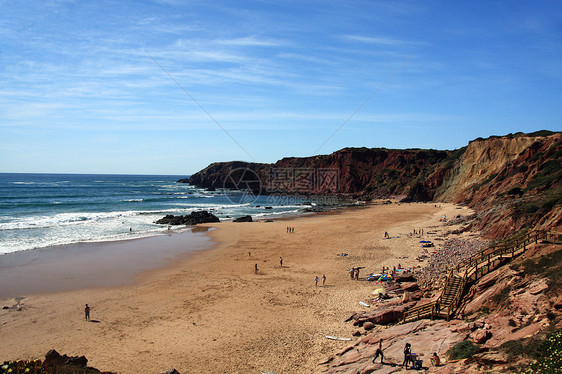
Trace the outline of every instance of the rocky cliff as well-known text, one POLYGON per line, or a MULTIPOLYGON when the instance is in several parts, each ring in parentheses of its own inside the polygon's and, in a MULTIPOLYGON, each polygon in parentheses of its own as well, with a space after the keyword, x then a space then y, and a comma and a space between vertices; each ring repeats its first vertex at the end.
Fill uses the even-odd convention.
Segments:
POLYGON ((196 186, 208 188, 230 188, 247 189, 261 193, 338 194, 366 200, 391 196, 402 196, 406 202, 423 201, 452 202, 470 205, 477 213, 479 218, 472 223, 476 228, 481 229, 491 238, 500 238, 522 229, 536 227, 560 227, 562 223, 562 132, 541 131, 530 134, 520 133, 471 141, 466 147, 452 151, 425 150, 417 149, 395 150, 380 148, 345 148, 331 154, 300 158, 285 158, 273 164, 250 163, 238 161, 212 164, 184 181, 196 186))
POLYGON ((544 343, 552 342, 552 338, 544 340, 554 332, 560 336, 562 327, 562 252, 559 244, 540 243, 507 265, 490 272, 471 285, 463 301, 461 318, 450 320, 419 320, 414 322, 389 326, 363 324, 354 334, 359 338, 321 364, 325 366, 324 374, 357 373, 392 373, 407 372, 401 367, 404 345, 410 342, 413 352, 426 354, 420 357, 427 372, 439 374, 464 373, 508 373, 523 372, 554 373, 559 371, 561 359, 558 352, 554 357, 543 357, 544 343), (539 366, 544 358, 551 367, 538 371, 521 371, 537 358, 539 362, 532 365, 539 366), (384 365, 373 361, 378 344, 383 339, 384 365), (431 364, 429 358, 431 352, 436 352, 443 365, 437 366, 431 364), (459 357, 457 348, 462 347, 463 356, 459 357), (468 352, 467 347, 474 351, 468 352))

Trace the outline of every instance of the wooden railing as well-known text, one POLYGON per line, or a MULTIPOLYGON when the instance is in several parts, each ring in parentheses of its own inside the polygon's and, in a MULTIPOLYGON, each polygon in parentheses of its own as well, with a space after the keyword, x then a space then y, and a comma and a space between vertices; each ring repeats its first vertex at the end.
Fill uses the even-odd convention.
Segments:
POLYGON ((404 313, 403 322, 408 322, 426 318, 444 317, 448 320, 453 317, 462 299, 466 286, 469 281, 475 281, 485 274, 499 266, 504 259, 511 258, 524 252, 530 243, 537 243, 539 239, 545 239, 554 243, 562 243, 562 233, 550 231, 536 230, 528 232, 515 235, 497 244, 493 244, 460 263, 450 270, 446 278, 441 294, 437 300, 410 309, 404 313), (453 293, 451 300, 446 300, 445 296, 449 296, 453 293))

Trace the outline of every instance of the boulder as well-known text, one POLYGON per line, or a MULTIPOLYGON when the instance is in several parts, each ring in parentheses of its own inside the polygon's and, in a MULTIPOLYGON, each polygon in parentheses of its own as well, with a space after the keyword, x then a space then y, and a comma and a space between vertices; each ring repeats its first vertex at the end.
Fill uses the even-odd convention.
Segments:
POLYGON ((165 371, 157 373, 158 374, 180 374, 177 370, 172 368, 173 369, 169 369, 165 371))
MULTIPOLYGON (((42 366, 50 373, 58 373, 56 372, 65 373, 70 373, 95 374, 103 373, 97 369, 87 366, 88 359, 84 356, 67 356, 66 354, 61 356, 56 350, 49 350, 45 356, 45 359, 42 366)), ((113 374, 110 372, 102 372, 105 374, 113 374)))
POLYGON ((366 322, 363 324, 363 328, 368 331, 373 329, 375 326, 375 324, 371 322, 366 322))
POLYGON ((474 343, 478 344, 482 344, 486 342, 491 336, 491 334, 488 330, 484 329, 481 329, 474 331, 469 337, 474 343))
POLYGON ((531 285, 528 290, 531 295, 536 295, 542 293, 548 289, 549 287, 547 283, 547 279, 543 278, 532 284, 531 285))
POLYGON ((220 222, 219 218, 212 214, 206 211, 195 211, 188 215, 182 216, 167 215, 163 218, 156 221, 155 224, 178 225, 195 225, 201 223, 207 223, 220 222))
POLYGON ((405 291, 409 292, 413 292, 419 290, 419 286, 417 283, 413 282, 405 282, 401 283, 401 288, 405 291))
POLYGON ((65 361, 64 363, 68 365, 70 365, 82 367, 86 367, 87 365, 88 360, 87 359, 85 356, 77 356, 73 357, 68 357, 65 361))
POLYGON ((246 215, 246 216, 239 217, 233 220, 233 222, 253 222, 252 217, 250 215, 246 215))
POLYGON ((352 316, 347 320, 355 319, 354 326, 363 326, 365 323, 370 322, 374 324, 385 325, 392 324, 400 321, 403 317, 404 311, 405 311, 416 304, 416 302, 410 302, 405 304, 397 305, 381 306, 377 309, 373 311, 361 313, 357 313, 352 316))
POLYGON ((63 363, 62 356, 55 350, 53 349, 48 351, 46 355, 45 354, 44 366, 48 367, 55 366, 59 365, 63 363))
POLYGON ((407 275, 398 275, 395 277, 395 281, 399 283, 408 282, 415 282, 416 280, 414 276, 410 274, 405 274, 407 275))

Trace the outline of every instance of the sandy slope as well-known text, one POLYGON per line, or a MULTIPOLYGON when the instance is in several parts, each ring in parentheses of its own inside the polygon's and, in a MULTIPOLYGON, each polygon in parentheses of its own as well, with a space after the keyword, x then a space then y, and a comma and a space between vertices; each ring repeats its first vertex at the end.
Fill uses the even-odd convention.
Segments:
MULTIPOLYGON (((122 373, 152 373, 173 367, 183 373, 258 373, 263 370, 281 373, 321 372, 322 367, 317 364, 348 343, 325 339, 325 335, 352 337, 353 325, 342 322, 354 311, 363 308, 357 303, 368 298, 373 287, 368 281, 350 281, 348 269, 353 266, 366 266, 361 275, 400 263, 406 266, 419 265, 415 258, 421 251, 418 240, 406 235, 419 226, 427 231, 446 232, 452 228, 442 226, 438 219, 444 214, 450 217, 469 214, 470 210, 445 204, 391 204, 344 210, 334 214, 321 214, 297 219, 272 222, 234 223, 229 222, 211 225, 218 228, 208 233, 218 243, 213 249, 200 252, 167 268, 144 273, 135 285, 113 288, 88 289, 44 295, 28 296, 21 301, 22 310, 0 310, 0 360, 24 358, 42 358, 50 348, 71 355, 86 355, 91 366, 122 373), (85 302, 92 306, 92 318, 100 323, 86 323, 82 317, 85 302), (326 286, 314 286, 314 276, 327 276, 326 286), (286 225, 295 226, 295 234, 286 233, 286 225), (383 240, 384 230, 396 238, 383 240), (257 275, 253 272, 256 262, 260 270, 257 275), (278 262, 281 255, 285 261, 282 268, 278 262), (342 252, 349 253, 348 257, 336 256, 342 252)), ((15 304, 14 300, 2 300, 2 306, 15 304)))

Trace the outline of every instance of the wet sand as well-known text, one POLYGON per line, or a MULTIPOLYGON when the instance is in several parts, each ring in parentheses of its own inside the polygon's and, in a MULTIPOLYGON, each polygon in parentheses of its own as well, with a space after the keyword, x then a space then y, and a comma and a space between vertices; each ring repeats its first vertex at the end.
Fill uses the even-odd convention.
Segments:
POLYGON ((15 252, 0 256, 0 299, 8 297, 18 297, 25 295, 75 290, 83 288, 121 286, 133 283, 139 273, 168 265, 198 250, 210 249, 214 243, 200 230, 179 233, 139 239, 109 242, 87 243, 57 246, 43 249, 15 252))
MULTIPOLYGON (((382 266, 396 266, 399 262, 406 267, 419 265, 415 258, 423 252, 418 239, 408 235, 414 228, 437 233, 433 237, 455 228, 441 225, 440 216, 469 215, 471 210, 446 204, 390 204, 343 210, 335 214, 321 214, 289 220, 269 222, 207 224, 201 227, 217 227, 207 235, 217 244, 210 249, 196 252, 186 258, 176 258, 166 267, 145 272, 137 276, 135 284, 116 287, 82 288, 64 292, 22 295, 23 299, 3 298, 0 305, 12 308, 0 310, 0 359, 41 358, 50 348, 71 355, 86 355, 90 365, 102 370, 124 373, 155 373, 173 367, 183 373, 251 373, 265 371, 280 373, 317 373, 323 370, 319 363, 349 343, 325 339, 326 334, 351 338, 355 328, 344 320, 352 313, 363 308, 357 302, 367 300, 375 286, 368 281, 350 281, 348 268, 363 265, 361 277, 371 272, 379 272, 382 266), (84 303, 92 307, 91 316, 96 322, 84 322, 84 303), (327 276, 326 286, 314 287, 314 276, 327 276), (286 226, 295 227, 295 233, 286 233, 286 226), (383 239, 386 230, 393 239, 383 239), (260 271, 254 274, 255 263, 260 271), (283 256, 283 267, 278 261, 283 256)), ((101 258, 91 266, 95 273, 96 264, 106 262, 101 258)))

